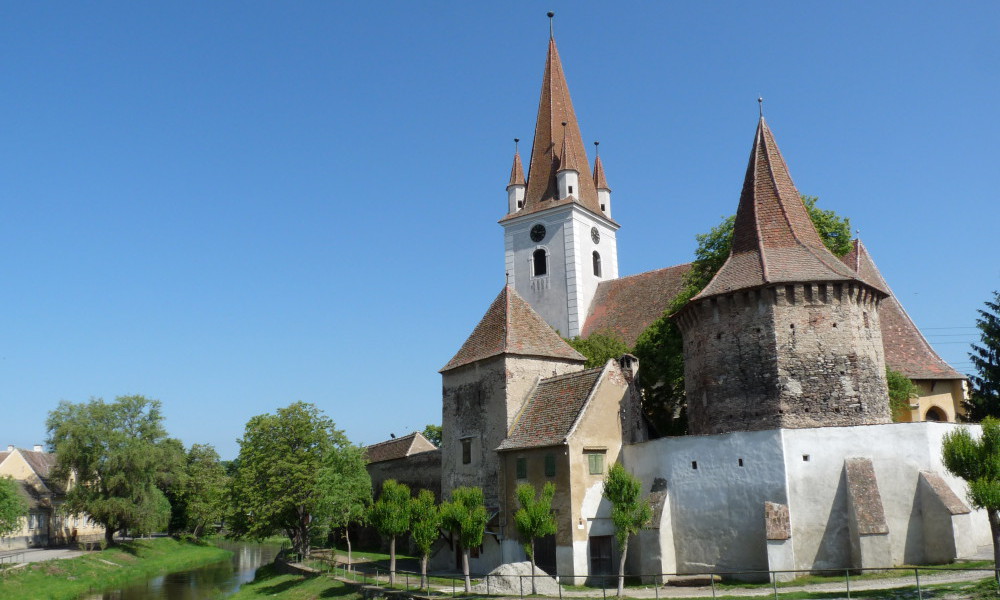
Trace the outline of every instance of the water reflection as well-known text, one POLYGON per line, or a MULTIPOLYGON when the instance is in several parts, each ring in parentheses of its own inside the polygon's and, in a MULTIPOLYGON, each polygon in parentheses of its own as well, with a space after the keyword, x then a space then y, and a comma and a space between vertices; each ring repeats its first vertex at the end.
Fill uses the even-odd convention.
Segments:
POLYGON ((263 564, 270 563, 279 549, 279 546, 226 542, 222 541, 219 546, 230 550, 234 553, 231 559, 207 565, 194 569, 167 574, 131 584, 126 587, 85 597, 85 600, 213 600, 227 596, 237 590, 242 584, 253 580, 256 569, 263 564))

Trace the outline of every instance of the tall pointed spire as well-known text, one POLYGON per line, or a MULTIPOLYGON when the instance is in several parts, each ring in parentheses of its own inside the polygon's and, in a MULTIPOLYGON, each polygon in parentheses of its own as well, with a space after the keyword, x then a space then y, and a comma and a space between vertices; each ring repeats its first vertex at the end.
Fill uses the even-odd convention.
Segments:
POLYGON ((508 188, 515 185, 525 185, 525 177, 522 163, 517 146, 519 139, 515 138, 515 154, 508 184, 508 188))
POLYGON ((595 142, 595 159, 593 175, 595 186, 598 190, 604 190, 611 191, 611 189, 608 185, 604 169, 599 153, 596 152, 599 142, 595 142))
POLYGON ((731 254, 709 285, 694 299, 779 282, 796 282, 858 280, 858 276, 827 249, 818 234, 791 178, 785 161, 763 116, 760 116, 735 221, 731 254))
POLYGON ((517 215, 525 214, 557 206, 563 202, 576 202, 598 215, 602 215, 592 174, 587 170, 580 171, 579 166, 589 163, 554 38, 550 36, 527 178, 527 187, 523 209, 517 215), (559 197, 556 174, 560 168, 573 166, 580 172, 578 188, 570 199, 559 197))

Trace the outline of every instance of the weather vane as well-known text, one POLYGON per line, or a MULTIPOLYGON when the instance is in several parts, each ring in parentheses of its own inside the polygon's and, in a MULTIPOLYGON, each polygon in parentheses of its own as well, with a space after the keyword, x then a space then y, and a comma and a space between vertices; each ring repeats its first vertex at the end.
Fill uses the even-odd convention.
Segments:
POLYGON ((553 11, 549 11, 548 10, 547 15, 549 19, 550 39, 554 39, 553 26, 553 18, 555 13, 553 11))
POLYGON ((763 99, 760 95, 757 100, 759 104, 759 116, 762 117, 763 115, 762 109, 763 99))

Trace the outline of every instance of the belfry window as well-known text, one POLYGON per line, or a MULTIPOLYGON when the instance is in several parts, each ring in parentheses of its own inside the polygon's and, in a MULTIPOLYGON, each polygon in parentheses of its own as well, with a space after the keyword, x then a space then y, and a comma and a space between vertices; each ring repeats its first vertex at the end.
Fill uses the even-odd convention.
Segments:
POLYGON ((534 251, 533 256, 533 276, 540 276, 547 275, 547 254, 544 248, 539 248, 534 251))
POLYGON ((599 252, 595 251, 593 253, 593 272, 596 277, 602 277, 602 271, 601 258, 599 252))

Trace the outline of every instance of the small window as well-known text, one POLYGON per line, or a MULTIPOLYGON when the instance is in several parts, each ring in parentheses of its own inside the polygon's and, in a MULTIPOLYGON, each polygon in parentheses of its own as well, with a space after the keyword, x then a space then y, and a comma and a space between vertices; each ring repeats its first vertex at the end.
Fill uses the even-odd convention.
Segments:
POLYGON ((568 188, 568 194, 571 195, 572 195, 574 190, 572 185, 569 185, 568 188))
POLYGON ((556 463, 554 454, 546 454, 544 460, 544 473, 546 477, 554 477, 556 474, 556 463))
POLYGON ((739 458, 738 461, 738 466, 743 467, 744 465, 744 463, 743 458, 739 458))
POLYGON ((691 466, 693 470, 697 470, 698 468, 697 461, 692 461, 691 464, 691 466))
POLYGON ((524 204, 524 202, 522 201, 518 201, 517 204, 517 209, 522 209, 524 204))
POLYGON ((543 276, 547 274, 547 255, 545 250, 541 248, 534 250, 533 259, 534 276, 543 276))
POLYGON ((517 479, 527 479, 527 458, 516 458, 516 475, 517 479))
POLYGON ((806 462, 810 461, 810 455, 808 454, 804 454, 802 455, 802 459, 805 463, 806 462))
POLYGON ((593 251, 593 272, 596 277, 602 277, 602 270, 601 259, 600 255, 597 251, 593 251))
POLYGON ((28 526, 29 530, 34 530, 36 527, 36 514, 30 512, 28 522, 28 526))
POLYGON ((462 454, 462 464, 471 464, 471 438, 466 438, 461 440, 462 454))
POLYGON ((593 475, 599 475, 604 473, 604 452, 588 452, 586 454, 588 459, 589 473, 593 475))

